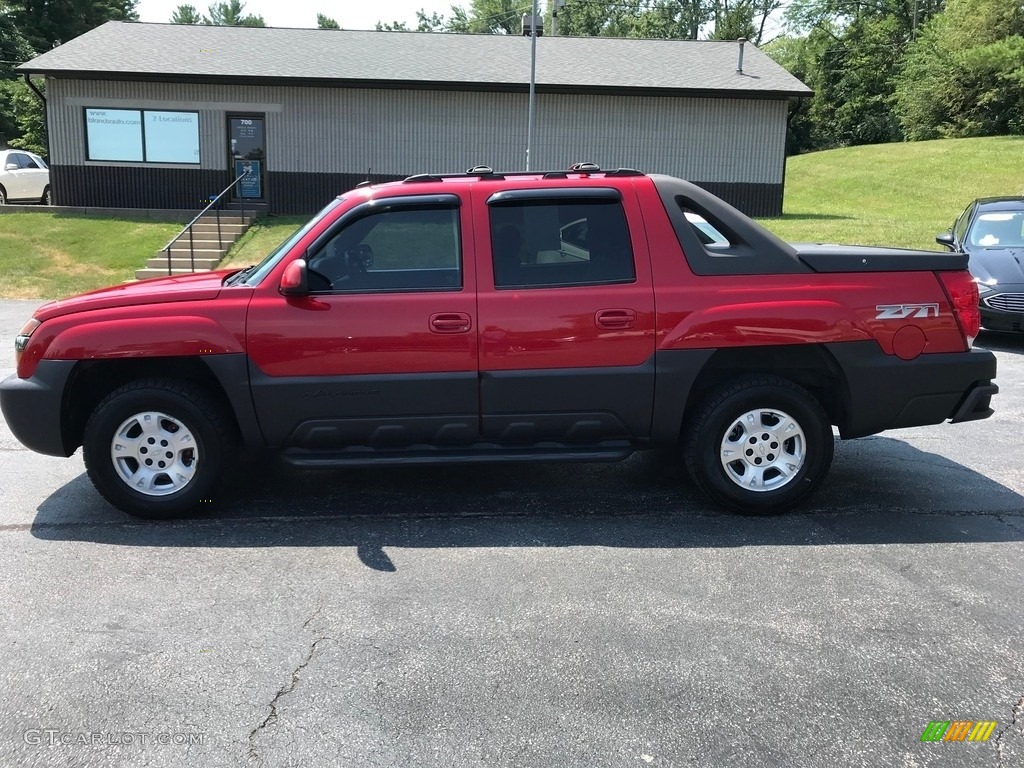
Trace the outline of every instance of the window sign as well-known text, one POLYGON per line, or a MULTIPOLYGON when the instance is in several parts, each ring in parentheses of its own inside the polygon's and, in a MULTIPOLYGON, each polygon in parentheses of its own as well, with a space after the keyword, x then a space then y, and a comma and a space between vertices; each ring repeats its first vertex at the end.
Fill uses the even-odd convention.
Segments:
POLYGON ((199 115, 195 112, 85 108, 87 159, 93 161, 136 162, 193 164, 200 164, 199 115))
POLYGON ((86 109, 86 117, 88 156, 90 160, 125 161, 143 162, 144 158, 143 154, 141 114, 139 110, 86 109))
POLYGON ((199 115, 194 112, 179 112, 145 111, 145 136, 146 158, 147 162, 200 163, 199 144, 199 115))
POLYGON ((242 198, 251 198, 258 199, 262 197, 261 173, 261 163, 257 160, 235 160, 235 178, 242 176, 237 185, 238 196, 242 198))

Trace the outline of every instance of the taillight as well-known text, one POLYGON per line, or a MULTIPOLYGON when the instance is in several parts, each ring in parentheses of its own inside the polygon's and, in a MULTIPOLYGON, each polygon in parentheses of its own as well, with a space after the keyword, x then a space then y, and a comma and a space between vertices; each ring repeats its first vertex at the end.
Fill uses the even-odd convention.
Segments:
POLYGON ((960 272, 942 272, 938 273, 954 311, 955 316, 969 348, 971 347, 980 330, 979 290, 977 284, 967 271, 960 272))

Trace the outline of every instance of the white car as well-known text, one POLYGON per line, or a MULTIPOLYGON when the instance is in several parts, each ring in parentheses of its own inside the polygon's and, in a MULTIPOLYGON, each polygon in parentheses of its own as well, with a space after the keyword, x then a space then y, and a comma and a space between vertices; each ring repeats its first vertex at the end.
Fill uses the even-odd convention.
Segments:
POLYGON ((42 158, 25 150, 8 149, 0 151, 0 205, 18 202, 25 202, 47 204, 51 204, 51 196, 48 166, 42 158))

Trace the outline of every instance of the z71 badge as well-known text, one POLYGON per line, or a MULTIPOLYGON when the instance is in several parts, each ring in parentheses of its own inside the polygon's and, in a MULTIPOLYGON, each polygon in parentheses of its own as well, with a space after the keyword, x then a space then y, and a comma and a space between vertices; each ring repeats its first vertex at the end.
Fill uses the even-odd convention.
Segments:
POLYGON ((920 318, 926 318, 930 316, 939 316, 939 309, 937 303, 930 303, 926 304, 909 304, 877 305, 875 310, 879 313, 875 318, 881 320, 893 319, 920 318))

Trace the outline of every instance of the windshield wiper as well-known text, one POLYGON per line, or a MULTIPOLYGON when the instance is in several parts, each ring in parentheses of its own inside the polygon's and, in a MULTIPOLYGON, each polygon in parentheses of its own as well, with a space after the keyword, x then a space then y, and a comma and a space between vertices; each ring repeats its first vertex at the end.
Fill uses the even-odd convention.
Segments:
POLYGON ((249 266, 227 277, 224 282, 224 286, 230 286, 242 282, 255 269, 255 265, 249 265, 249 266))

